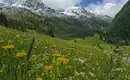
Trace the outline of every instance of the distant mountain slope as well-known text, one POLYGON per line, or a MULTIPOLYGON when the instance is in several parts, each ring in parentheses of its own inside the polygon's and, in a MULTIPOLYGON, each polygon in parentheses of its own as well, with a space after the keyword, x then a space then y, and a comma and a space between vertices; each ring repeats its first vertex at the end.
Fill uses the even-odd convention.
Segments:
POLYGON ((82 15, 82 18, 87 18, 91 19, 92 17, 96 17, 105 21, 110 21, 111 23, 112 19, 112 18, 106 15, 102 15, 104 14, 100 15, 95 13, 95 14, 82 7, 71 7, 64 10, 66 11, 63 12, 61 12, 69 16, 74 16, 76 18, 80 18, 82 15))
POLYGON ((50 8, 50 7, 44 5, 41 1, 42 0, 22 0, 14 4, 11 5, 15 7, 25 8, 37 14, 44 16, 47 15, 45 16, 50 15, 48 16, 52 15, 53 15, 53 16, 58 14, 55 10, 50 8))
POLYGON ((12 5, 12 6, 16 7, 25 8, 36 14, 40 15, 41 16, 54 16, 59 17, 63 19, 63 18, 65 19, 69 19, 74 20, 71 18, 75 18, 86 27, 99 27, 97 28, 106 27, 112 20, 112 18, 108 16, 104 15, 96 15, 87 11, 86 9, 79 7, 73 7, 66 10, 65 12, 61 13, 57 12, 53 9, 52 9, 49 7, 45 5, 40 1, 42 0, 21 0, 21 1, 12 5), (67 14, 75 14, 75 16, 71 15, 71 16, 67 14))
MULTIPOLYGON (((82 15, 77 18, 73 16, 69 16, 65 14, 56 12, 55 10, 50 8, 46 6, 38 0, 23 0, 17 3, 12 5, 8 5, 1 3, 0 6, 0 12, 1 12, 6 16, 8 23, 8 27, 10 27, 24 31, 26 31, 28 29, 35 30, 40 33, 46 33, 48 34, 50 32, 54 34, 57 37, 68 39, 68 38, 83 37, 91 36, 99 31, 97 30, 104 27, 107 27, 111 21, 107 20, 109 18, 105 19, 105 20, 98 17, 91 13, 88 15, 89 14, 85 13, 87 15, 83 16, 82 15), (89 18, 85 16, 90 16, 90 15, 94 15, 90 18, 89 18)), ((81 14, 80 12, 79 14, 81 14)))
POLYGON ((92 27, 96 27, 100 28, 103 27, 107 27, 109 24, 110 22, 111 24, 112 18, 106 15, 100 15, 92 13, 86 10, 85 8, 81 7, 70 7, 72 8, 68 8, 63 12, 62 13, 67 15, 71 17, 73 17, 77 19, 83 24, 84 24, 84 26, 92 27))
POLYGON ((65 39, 69 38, 80 37, 84 37, 93 35, 98 30, 94 29, 89 29, 81 24, 82 23, 79 23, 77 19, 74 20, 72 21, 68 19, 63 19, 58 17, 52 16, 51 17, 45 16, 40 16, 35 14, 28 10, 21 8, 12 7, 11 9, 7 7, 3 7, 5 8, 2 8, 1 12, 5 15, 8 21, 8 27, 20 30, 25 31, 28 29, 35 30, 40 33, 47 33, 47 35, 49 31, 53 31, 53 33, 54 33, 56 37, 65 38, 65 39), (73 22, 74 21, 75 21, 75 23, 73 22))
POLYGON ((130 40, 130 0, 124 5, 124 6, 120 12, 118 13, 110 26, 110 27, 107 33, 106 32, 106 37, 109 42, 115 43, 119 42, 117 43, 121 42, 122 44, 122 42, 126 44, 128 44, 130 40))

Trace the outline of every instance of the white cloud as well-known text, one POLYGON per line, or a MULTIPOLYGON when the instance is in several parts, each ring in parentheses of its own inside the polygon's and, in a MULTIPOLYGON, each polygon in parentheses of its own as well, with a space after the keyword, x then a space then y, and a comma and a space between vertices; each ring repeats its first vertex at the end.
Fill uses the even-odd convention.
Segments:
POLYGON ((14 3, 19 1, 21 0, 0 0, 0 2, 12 3, 14 3))
POLYGON ((3 2, 3 0, 0 0, 0 2, 3 2))
POLYGON ((82 0, 42 0, 44 4, 45 4, 50 7, 57 10, 64 9, 69 7, 73 7, 81 1, 82 0))
POLYGON ((104 2, 102 3, 94 4, 90 4, 86 9, 92 12, 100 14, 102 14, 100 13, 108 15, 112 17, 113 17, 120 11, 123 6, 128 0, 104 0, 104 2))

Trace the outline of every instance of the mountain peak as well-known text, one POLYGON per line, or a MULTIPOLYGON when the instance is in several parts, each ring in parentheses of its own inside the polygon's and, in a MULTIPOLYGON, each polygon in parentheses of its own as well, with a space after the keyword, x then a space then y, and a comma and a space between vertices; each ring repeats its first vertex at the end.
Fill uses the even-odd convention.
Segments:
POLYGON ((85 19, 87 19, 85 18, 91 19, 92 17, 99 18, 102 20, 105 20, 111 22, 112 18, 106 15, 101 14, 97 14, 90 11, 82 7, 70 7, 66 9, 65 10, 65 11, 61 13, 68 15, 68 16, 72 16, 76 18, 85 19))
POLYGON ((78 17, 83 16, 90 18, 95 15, 92 13, 91 13, 84 8, 82 7, 71 7, 66 9, 65 10, 63 13, 70 16, 74 16, 78 18, 78 17))
POLYGON ((53 15, 57 14, 55 10, 50 8, 50 7, 44 5, 41 0, 22 0, 14 4, 11 5, 13 6, 23 8, 25 8, 33 12, 34 13, 36 13, 43 16, 52 15, 53 15))

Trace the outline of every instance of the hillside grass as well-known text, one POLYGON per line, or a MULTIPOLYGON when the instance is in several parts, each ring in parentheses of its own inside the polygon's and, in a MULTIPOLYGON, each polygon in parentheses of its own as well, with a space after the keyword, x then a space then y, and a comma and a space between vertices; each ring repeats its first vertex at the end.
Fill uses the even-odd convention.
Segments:
POLYGON ((14 42, 15 44, 15 40, 17 37, 21 39, 21 41, 26 42, 26 45, 29 45, 29 43, 31 39, 31 38, 35 36, 36 38, 36 46, 40 44, 42 46, 41 49, 41 51, 43 46, 44 48, 44 45, 52 46, 56 45, 54 46, 57 46, 58 49, 62 48, 66 50, 64 51, 66 51, 73 47, 76 48, 76 54, 74 55, 83 56, 87 56, 87 54, 89 54, 91 52, 95 53, 94 52, 98 53, 95 51, 97 50, 92 50, 95 48, 100 51, 100 48, 99 48, 95 45, 99 44, 102 49, 105 50, 111 50, 111 47, 112 45, 107 44, 100 40, 99 39, 98 35, 92 36, 94 37, 86 38, 85 40, 78 38, 76 38, 76 42, 74 41, 75 39, 73 40, 66 40, 55 38, 50 37, 46 35, 42 34, 41 35, 36 33, 35 31, 31 31, 31 30, 27 32, 21 32, 16 30, 10 29, 4 27, 0 27, 1 39, 5 39, 4 40, 6 39, 6 43, 10 40, 14 42))
POLYGON ((3 42, 0 42, 0 79, 3 80, 43 80, 65 80, 63 79, 72 80, 80 80, 84 79, 93 80, 128 80, 130 77, 130 72, 128 71, 130 68, 129 61, 129 51, 130 47, 129 46, 125 46, 120 48, 120 54, 116 54, 112 51, 115 49, 115 46, 106 43, 100 40, 99 39, 98 35, 92 36, 94 37, 86 38, 85 40, 78 38, 77 38, 73 40, 64 40, 56 38, 53 38, 43 34, 38 34, 34 31, 23 32, 12 29, 9 29, 1 26, 0 29, 0 40, 3 40, 3 42), (35 35, 36 38, 32 52, 31 57, 30 55, 29 61, 27 61, 25 56, 20 57, 16 56, 18 52, 22 54, 21 52, 26 53, 30 44, 31 40, 35 35), (1 47, 9 44, 16 46, 12 49, 5 49, 1 47), (60 59, 62 56, 63 62, 61 63, 57 62, 58 58, 57 54, 61 56, 60 59), (128 56, 123 56, 124 54, 128 56), (55 56, 51 55, 55 54, 55 56))

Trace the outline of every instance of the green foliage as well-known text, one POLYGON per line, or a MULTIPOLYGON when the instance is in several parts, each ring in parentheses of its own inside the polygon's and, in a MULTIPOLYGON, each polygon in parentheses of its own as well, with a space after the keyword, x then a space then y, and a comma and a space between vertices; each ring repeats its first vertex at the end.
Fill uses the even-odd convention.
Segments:
POLYGON ((7 20, 5 16, 5 14, 4 16, 1 12, 0 17, 0 24, 7 27, 8 26, 7 23, 8 25, 7 20))

